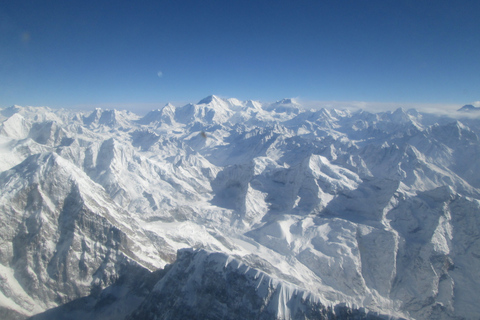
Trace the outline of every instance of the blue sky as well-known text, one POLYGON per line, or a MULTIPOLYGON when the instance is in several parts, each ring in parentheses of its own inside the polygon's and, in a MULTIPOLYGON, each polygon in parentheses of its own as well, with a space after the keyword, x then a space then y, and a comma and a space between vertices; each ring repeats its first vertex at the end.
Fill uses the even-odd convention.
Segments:
POLYGON ((58 107, 103 106, 158 107, 167 102, 195 102, 211 94, 247 100, 273 101, 295 96, 305 101, 352 101, 405 103, 464 104, 480 100, 480 1, 405 1, 373 0, 337 1, 187 0, 151 1, 44 1, 2 0, 0 7, 0 108, 15 104, 58 107))

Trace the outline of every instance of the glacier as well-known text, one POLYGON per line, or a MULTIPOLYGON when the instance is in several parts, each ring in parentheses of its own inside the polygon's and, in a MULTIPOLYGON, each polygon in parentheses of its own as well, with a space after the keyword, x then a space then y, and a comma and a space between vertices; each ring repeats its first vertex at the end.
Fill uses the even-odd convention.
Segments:
POLYGON ((292 98, 268 103, 210 96, 198 102, 177 107, 170 104, 141 116, 129 111, 96 109, 89 111, 14 106, 0 110, 0 317, 4 319, 182 319, 478 319, 480 312, 477 295, 480 286, 480 116, 466 108, 448 115, 401 109, 381 112, 326 108, 308 109, 292 98))

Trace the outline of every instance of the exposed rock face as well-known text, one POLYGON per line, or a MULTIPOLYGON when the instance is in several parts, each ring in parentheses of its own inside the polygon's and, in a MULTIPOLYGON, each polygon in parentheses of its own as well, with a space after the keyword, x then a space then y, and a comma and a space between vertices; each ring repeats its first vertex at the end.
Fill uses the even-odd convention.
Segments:
POLYGON ((108 198, 100 186, 88 183, 88 177, 76 167, 55 153, 44 153, 29 157, 19 165, 0 174, 1 187, 3 192, 0 210, 5 231, 0 234, 2 249, 0 259, 5 267, 10 267, 14 277, 6 277, 3 286, 7 297, 29 311, 42 310, 100 290, 113 283, 128 265, 144 264, 152 269, 156 267, 141 259, 133 251, 139 251, 139 240, 146 242, 140 245, 154 247, 147 242, 147 237, 130 222, 123 210, 111 201, 104 201, 108 198), (23 289, 20 293, 12 289, 19 286, 23 289))
POLYGON ((369 319, 380 317, 423 319, 475 319, 480 313, 476 292, 480 292, 480 143, 480 121, 471 113, 465 118, 438 116, 403 109, 379 113, 326 109, 307 111, 289 98, 270 105, 211 96, 197 103, 178 108, 170 105, 141 117, 128 112, 98 109, 89 114, 44 108, 14 107, 0 111, 0 318, 18 319, 36 315, 39 319, 68 317, 72 319, 154 319, 194 318, 369 319))
POLYGON ((187 319, 330 319, 338 317, 345 319, 380 319, 378 315, 340 305, 334 308, 326 307, 314 296, 293 285, 273 279, 265 273, 252 268, 240 261, 221 253, 211 253, 203 251, 182 250, 179 254, 177 262, 169 268, 167 273, 156 285, 150 294, 135 312, 126 319, 187 319))

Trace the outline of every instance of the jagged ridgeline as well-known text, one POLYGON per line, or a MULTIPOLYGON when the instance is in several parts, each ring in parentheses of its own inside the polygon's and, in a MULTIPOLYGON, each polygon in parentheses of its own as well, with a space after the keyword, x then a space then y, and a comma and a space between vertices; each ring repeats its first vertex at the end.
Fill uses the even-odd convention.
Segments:
POLYGON ((467 106, 447 116, 402 109, 376 113, 360 110, 308 109, 289 98, 270 104, 209 96, 197 103, 177 107, 170 104, 141 116, 125 111, 97 109, 91 112, 15 106, 0 111, 0 319, 262 319, 477 319, 480 312, 480 157, 480 122, 476 107, 467 106))

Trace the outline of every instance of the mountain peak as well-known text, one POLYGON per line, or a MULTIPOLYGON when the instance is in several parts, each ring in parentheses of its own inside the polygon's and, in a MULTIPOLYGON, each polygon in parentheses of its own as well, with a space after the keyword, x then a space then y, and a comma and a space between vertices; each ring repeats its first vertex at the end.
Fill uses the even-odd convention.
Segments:
POLYGON ((222 99, 217 96, 213 95, 211 95, 207 97, 198 102, 198 104, 207 104, 217 101, 222 101, 222 99))
POLYGON ((268 111, 274 111, 278 113, 294 113, 298 114, 299 112, 300 105, 295 99, 291 98, 285 98, 283 99, 271 104, 270 106, 266 107, 267 112, 268 111))
POLYGON ((296 99, 292 98, 285 98, 283 99, 278 101, 274 104, 283 105, 298 105, 298 101, 297 103, 296 99))
POLYGON ((469 105, 465 105, 461 108, 456 111, 463 112, 476 112, 480 111, 480 107, 476 107, 470 104, 469 105))
POLYGON ((6 117, 9 117, 16 113, 20 110, 20 107, 16 105, 14 105, 12 106, 1 110, 0 114, 6 117))

